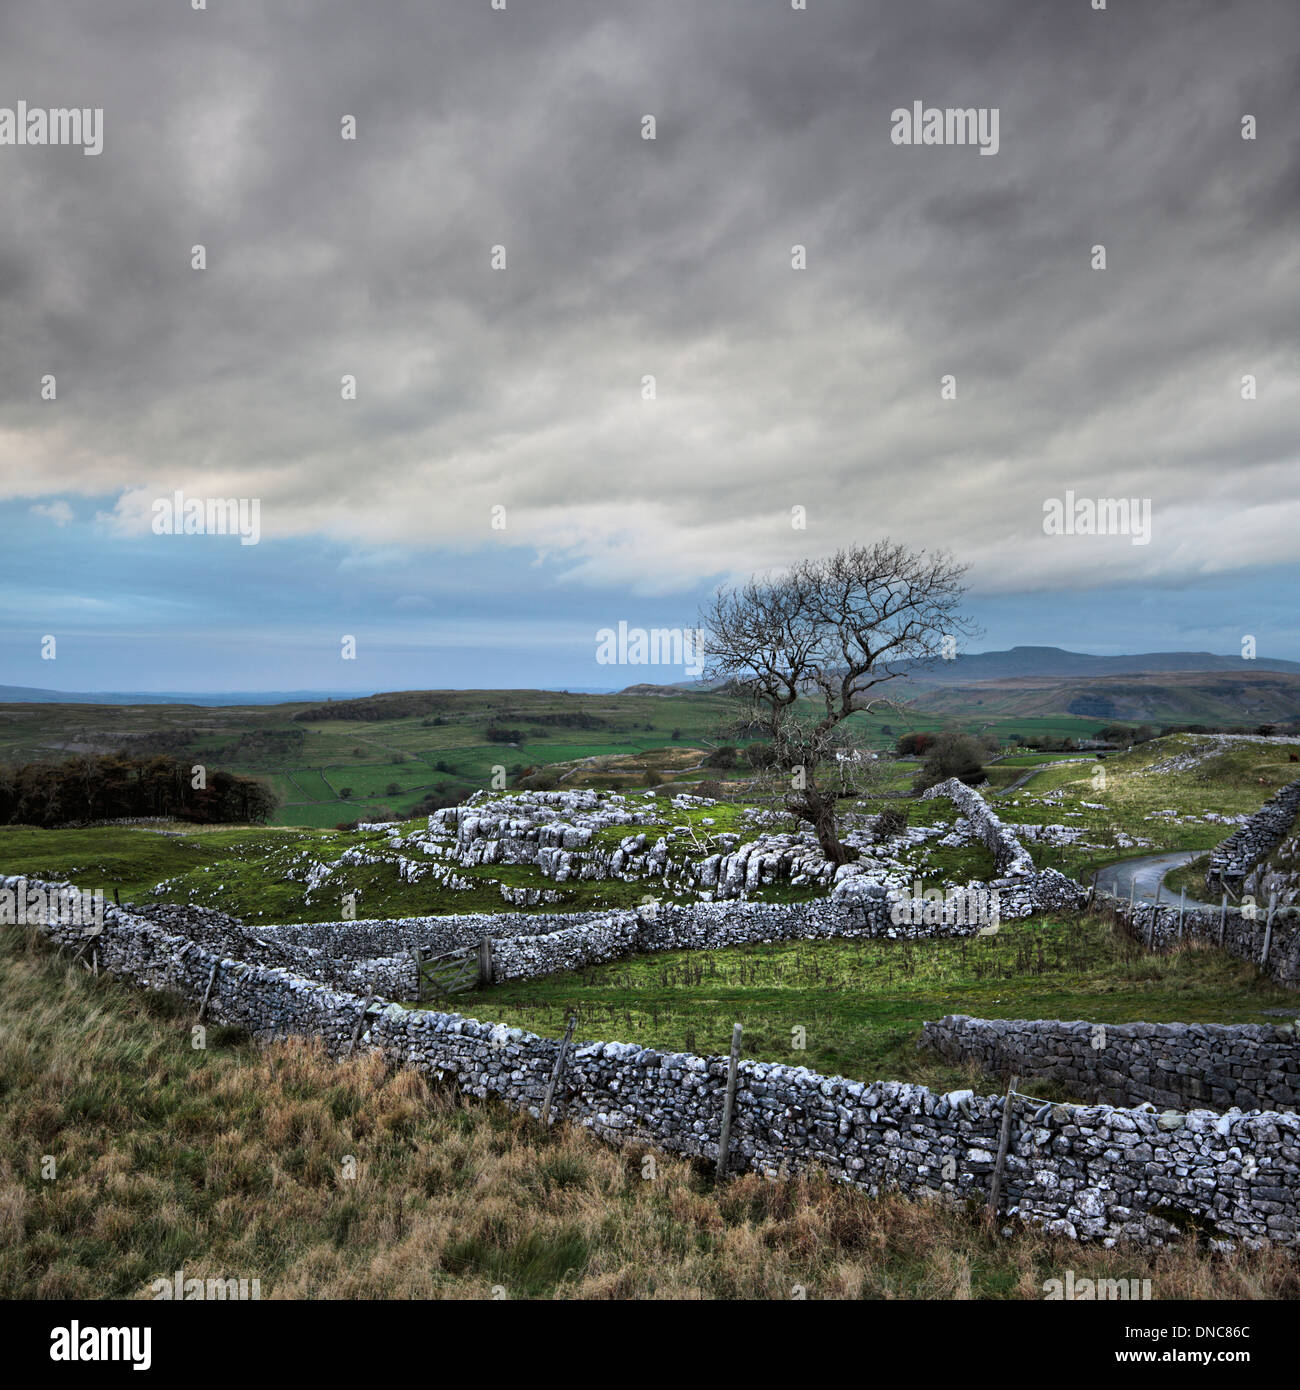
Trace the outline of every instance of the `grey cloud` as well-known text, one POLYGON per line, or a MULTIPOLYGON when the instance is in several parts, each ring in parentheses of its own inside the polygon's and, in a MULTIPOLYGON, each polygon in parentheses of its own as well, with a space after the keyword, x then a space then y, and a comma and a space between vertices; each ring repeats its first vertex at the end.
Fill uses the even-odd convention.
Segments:
POLYGON ((0 148, 11 216, 0 242, 0 484, 12 494, 223 488, 266 497, 266 531, 321 530, 378 544, 487 545, 487 507, 512 508, 511 543, 568 554, 575 577, 673 587, 721 572, 752 570, 886 530, 960 550, 988 588, 1175 577, 1224 529, 1252 537, 1239 563, 1290 558, 1300 476, 1295 469, 1297 283, 1292 271, 1297 190, 1293 99, 1300 26, 1291 0, 1122 6, 918 3, 874 8, 816 0, 805 14, 751 3, 481 4, 215 1, 207 12, 83 0, 0 18, 0 99, 106 107, 105 154, 0 148), (1065 487, 1180 506, 1178 537, 1107 553, 1041 543, 1041 500, 1065 487), (888 114, 911 101, 1001 109, 1001 152, 891 146, 888 114), (1277 505, 1250 518, 1215 490, 1227 465, 1243 498, 1266 486, 1277 505), (1243 404, 1235 385, 1243 371, 1260 374, 1261 400, 1243 404), (60 376, 56 407, 35 399, 45 370, 60 376), (339 402, 342 373, 359 376, 359 402, 339 402), (488 270, 489 246, 508 246, 509 271, 488 270), (1261 121, 1253 146, 1237 134, 1245 110, 1261 121), (1093 242, 1107 244, 1110 270, 1087 268, 1093 242), (809 507, 807 533, 783 521, 794 503, 809 507), (208 246, 209 271, 189 270, 192 243, 208 246), (958 376, 958 402, 938 400, 943 373, 958 376), (338 138, 343 113, 358 117, 358 142, 338 138), (808 246, 808 271, 789 269, 793 243, 808 246), (659 400, 640 400, 642 375, 657 376, 659 400), (643 113, 658 118, 658 140, 639 139, 643 113))

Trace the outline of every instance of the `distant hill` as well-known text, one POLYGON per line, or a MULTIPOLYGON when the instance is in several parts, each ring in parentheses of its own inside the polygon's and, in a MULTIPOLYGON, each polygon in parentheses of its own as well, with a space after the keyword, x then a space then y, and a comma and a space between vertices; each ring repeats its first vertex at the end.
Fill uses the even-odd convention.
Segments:
POLYGON ((920 684, 967 685, 977 682, 1023 677, 1094 677, 1181 672, 1229 672, 1246 675, 1261 671, 1300 674, 1300 662, 1260 657, 1252 660, 1203 652, 1162 652, 1131 655, 1099 656, 1043 646, 1017 646, 1008 650, 959 655, 951 660, 937 660, 929 664, 907 663, 903 667, 911 681, 920 684))
POLYGON ((71 692, 0 685, 0 703, 67 703, 105 705, 183 705, 213 707, 228 707, 290 703, 336 699, 353 699, 368 692, 308 691, 240 691, 218 692, 71 692))
POLYGON ((1075 678, 1026 676, 992 679, 970 684, 929 684, 910 680, 902 693, 918 710, 961 717, 1033 717, 1051 714, 1065 714, 1107 722, 1200 723, 1211 725, 1254 725, 1267 722, 1287 722, 1300 718, 1300 673, 1276 672, 1266 669, 1229 673, 1187 671, 1075 678))
POLYGON ((628 687, 618 692, 619 695, 665 697, 684 697, 691 693, 692 689, 703 689, 699 687, 680 685, 663 685, 651 683, 639 683, 628 687))
POLYGON ((397 691, 356 699, 233 706, 85 703, 62 700, 0 703, 0 764, 57 763, 71 757, 124 750, 136 757, 163 754, 265 781, 282 800, 274 823, 328 827, 358 818, 421 815, 439 805, 451 805, 495 782, 503 765, 513 786, 551 766, 621 765, 616 780, 639 755, 661 760, 652 767, 667 782, 676 774, 666 763, 692 750, 686 762, 694 762, 728 710, 718 697, 695 694, 670 698, 497 689, 472 691, 397 691))

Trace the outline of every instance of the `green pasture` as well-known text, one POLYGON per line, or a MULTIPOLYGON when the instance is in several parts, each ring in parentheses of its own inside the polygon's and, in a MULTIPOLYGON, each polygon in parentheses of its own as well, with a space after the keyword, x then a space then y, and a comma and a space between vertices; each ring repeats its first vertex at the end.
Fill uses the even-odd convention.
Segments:
POLYGON ((993 938, 909 941, 806 941, 656 954, 478 991, 458 999, 458 1012, 558 1037, 571 1013, 578 1018, 577 1035, 707 1055, 726 1054, 734 1022, 742 1024, 744 1056, 865 1080, 902 1079, 944 1089, 970 1084, 971 1073, 917 1050, 921 1022, 955 1012, 994 1018, 1059 1018, 1115 1023, 1136 1021, 1263 1022, 1273 1017, 1263 1011, 1295 1005, 1294 994, 1276 987, 1251 966, 1211 948, 1191 947, 1168 955, 1150 954, 1099 917, 1050 919, 1004 923, 993 938))

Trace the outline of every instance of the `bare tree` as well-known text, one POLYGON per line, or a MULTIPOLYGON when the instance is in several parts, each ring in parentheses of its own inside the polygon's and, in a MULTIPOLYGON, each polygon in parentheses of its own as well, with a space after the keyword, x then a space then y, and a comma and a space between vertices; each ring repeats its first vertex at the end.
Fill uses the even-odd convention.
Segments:
POLYGON ((801 561, 784 574, 720 590, 700 614, 707 680, 723 681, 742 706, 735 731, 768 739, 774 754, 774 766, 789 784, 783 794, 786 811, 811 826, 827 859, 839 865, 852 857, 837 834, 836 785, 818 781, 818 772, 843 745, 845 731, 837 727, 853 713, 897 702, 868 692, 904 673, 899 665, 955 653, 955 638, 974 630, 956 611, 965 590, 961 582, 966 570, 945 553, 926 554, 883 539, 870 546, 843 549, 828 559, 801 561))

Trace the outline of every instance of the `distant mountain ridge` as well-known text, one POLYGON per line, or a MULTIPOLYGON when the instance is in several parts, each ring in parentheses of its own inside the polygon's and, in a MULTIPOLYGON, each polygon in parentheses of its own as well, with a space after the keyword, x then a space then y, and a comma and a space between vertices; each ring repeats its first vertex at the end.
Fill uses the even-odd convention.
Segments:
MULTIPOLYGON (((1252 659, 1201 652, 1164 652, 1109 656, 1078 653, 1050 646, 1017 646, 1007 650, 961 654, 950 660, 937 659, 924 663, 916 661, 898 663, 896 669, 914 686, 967 686, 992 681, 1040 678, 1046 681, 1148 675, 1230 673, 1247 677, 1262 671, 1300 675, 1300 662, 1277 658, 1260 657, 1252 659)), ((697 681, 674 682, 674 689, 717 689, 716 681, 711 687, 697 681)))
POLYGON ((975 715, 1024 718, 1059 713, 1109 722, 1192 723, 1233 726, 1300 720, 1300 673, 1265 669, 1242 672, 1187 671, 1070 677, 1016 676, 958 684, 907 682, 901 692, 917 710, 967 718, 975 715))
POLYGON ((1129 655, 1099 656, 1043 646, 1017 646, 1005 651, 960 654, 951 660, 938 660, 927 664, 907 663, 902 666, 910 680, 918 684, 967 685, 983 681, 1027 677, 1060 678, 1151 674, 1232 672, 1242 674, 1264 671, 1300 674, 1300 662, 1264 657, 1249 659, 1203 652, 1161 652, 1129 655))
MULTIPOLYGON (((1262 656, 1251 660, 1205 652, 1161 652, 1103 657, 1049 646, 1016 646, 1007 650, 960 654, 951 660, 899 663, 906 682, 917 696, 936 687, 969 687, 991 682, 1040 680, 1044 682, 1081 681, 1126 676, 1189 674, 1250 677, 1266 672, 1300 675, 1300 662, 1262 656)), ((0 703, 75 703, 109 705, 182 705, 214 707, 380 699, 404 692, 294 690, 290 691, 173 692, 67 692, 36 688, 0 685, 0 703)), ((618 693, 628 695, 673 695, 709 689, 697 680, 666 683, 637 683, 618 693)), ((612 690, 575 686, 566 688, 572 693, 613 694, 612 690)))

